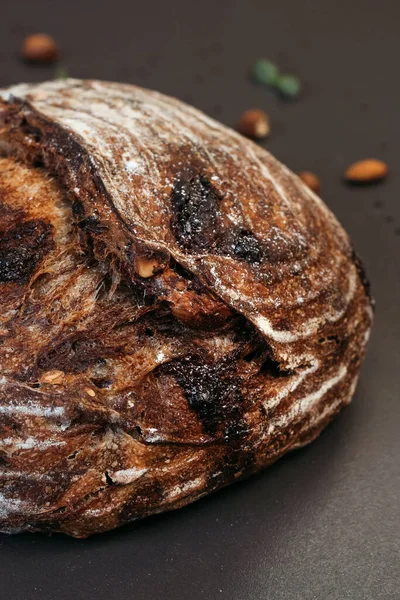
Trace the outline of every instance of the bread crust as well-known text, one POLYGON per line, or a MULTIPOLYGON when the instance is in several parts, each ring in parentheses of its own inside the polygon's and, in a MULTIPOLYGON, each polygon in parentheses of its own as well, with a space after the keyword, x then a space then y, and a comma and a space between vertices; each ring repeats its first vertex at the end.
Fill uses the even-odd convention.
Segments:
POLYGON ((158 93, 123 84, 71 80, 15 86, 1 92, 0 111, 1 142, 5 157, 1 159, 0 333, 0 531, 58 531, 82 538, 155 513, 177 508, 265 467, 287 452, 313 440, 354 393, 372 321, 371 299, 363 269, 342 226, 318 197, 265 150, 181 102, 158 93))

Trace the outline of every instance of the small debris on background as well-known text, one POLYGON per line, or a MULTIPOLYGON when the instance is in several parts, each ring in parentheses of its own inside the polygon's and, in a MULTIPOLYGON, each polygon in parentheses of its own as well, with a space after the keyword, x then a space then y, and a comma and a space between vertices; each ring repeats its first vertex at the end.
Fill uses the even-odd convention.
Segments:
POLYGON ((255 83, 273 88, 284 97, 293 99, 298 97, 301 91, 301 82, 297 76, 290 74, 280 74, 279 69, 276 64, 266 59, 260 59, 256 61, 251 70, 252 79, 255 83))
POLYGON ((22 49, 22 55, 25 60, 29 62, 40 63, 51 63, 56 61, 59 55, 59 50, 57 45, 53 38, 46 34, 34 34, 25 38, 22 49))
POLYGON ((356 162, 349 166, 345 172, 345 179, 352 183, 366 183, 375 182, 384 179, 388 173, 388 165, 382 161, 375 159, 364 159, 356 162))
POLYGON ((259 109, 250 109, 243 112, 237 127, 239 132, 248 137, 255 139, 264 139, 270 134, 270 124, 268 115, 263 111, 259 109))
POLYGON ((68 70, 64 67, 63 66, 59 66, 55 69, 54 78, 54 79, 59 80, 64 80, 68 78, 69 76, 68 70))
POLYGON ((321 187, 319 178, 313 173, 308 171, 303 171, 298 173, 299 178, 316 194, 320 194, 321 187))

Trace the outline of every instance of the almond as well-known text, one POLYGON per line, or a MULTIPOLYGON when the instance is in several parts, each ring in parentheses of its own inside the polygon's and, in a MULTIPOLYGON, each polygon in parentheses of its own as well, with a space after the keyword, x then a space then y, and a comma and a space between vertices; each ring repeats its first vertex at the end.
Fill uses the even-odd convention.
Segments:
POLYGON ((155 271, 159 270, 160 266, 157 260, 153 258, 149 259, 141 257, 142 258, 136 258, 135 263, 135 269, 139 276, 143 278, 148 278, 154 275, 155 271))
POLYGON ((257 109, 251 109, 244 112, 241 117, 238 126, 238 131, 248 137, 256 139, 262 139, 268 136, 270 132, 270 125, 268 115, 264 111, 257 109))
POLYGON ((24 59, 30 62, 45 63, 53 63, 57 58, 59 53, 57 45, 53 38, 46 34, 35 34, 25 38, 22 50, 22 55, 24 59))
POLYGON ((311 189, 314 193, 319 194, 321 189, 320 182, 319 178, 313 173, 308 171, 303 171, 299 173, 298 174, 299 178, 311 189))
POLYGON ((96 396, 96 394, 94 390, 90 388, 85 388, 85 391, 89 396, 94 397, 96 396))
POLYGON ((53 370, 51 371, 45 372, 42 376, 40 380, 41 382, 46 384, 53 385, 61 384, 63 380, 65 375, 63 371, 57 370, 53 370))
POLYGON ((348 167, 345 173, 345 179, 348 181, 358 183, 366 183, 380 180, 386 177, 388 173, 388 166, 382 161, 375 159, 366 159, 354 163, 348 167))

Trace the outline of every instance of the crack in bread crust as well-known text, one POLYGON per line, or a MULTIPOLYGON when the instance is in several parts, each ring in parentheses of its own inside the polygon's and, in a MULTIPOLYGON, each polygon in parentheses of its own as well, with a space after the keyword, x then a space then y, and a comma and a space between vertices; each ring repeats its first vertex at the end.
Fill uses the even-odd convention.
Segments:
POLYGON ((362 267, 343 229, 321 201, 268 153, 179 101, 132 86, 91 81, 70 80, 31 86, 17 86, 3 92, 0 103, 1 143, 6 156, 0 159, 0 310, 0 531, 61 531, 81 538, 157 512, 177 508, 270 464, 286 452, 312 441, 353 395, 372 320, 371 303, 362 267))

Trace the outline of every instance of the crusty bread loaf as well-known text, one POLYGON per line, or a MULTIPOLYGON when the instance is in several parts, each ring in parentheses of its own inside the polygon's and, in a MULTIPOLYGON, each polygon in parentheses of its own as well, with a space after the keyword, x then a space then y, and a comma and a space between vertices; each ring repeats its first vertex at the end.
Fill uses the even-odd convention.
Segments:
POLYGON ((132 86, 94 81, 65 80, 37 85, 21 85, 2 91, 0 105, 1 157, 0 164, 0 531, 61 531, 81 538, 154 513, 174 509, 267 466, 288 451, 312 441, 353 395, 372 320, 371 303, 363 270, 346 233, 323 202, 266 151, 177 100, 132 86))

